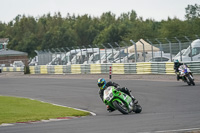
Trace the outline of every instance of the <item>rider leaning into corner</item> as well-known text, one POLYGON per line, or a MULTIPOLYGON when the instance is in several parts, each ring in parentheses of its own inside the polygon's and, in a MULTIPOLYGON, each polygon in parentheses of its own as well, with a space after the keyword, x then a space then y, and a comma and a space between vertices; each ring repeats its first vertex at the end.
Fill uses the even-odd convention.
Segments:
POLYGON ((174 63, 174 69, 177 76, 177 82, 180 78, 181 80, 179 69, 180 66, 184 64, 182 63, 177 60, 175 60, 174 63))
MULTIPOLYGON (((110 86, 114 86, 118 91, 121 91, 125 93, 130 96, 135 104, 139 103, 138 102, 131 94, 129 90, 127 89, 129 88, 123 87, 124 88, 119 88, 119 85, 117 83, 113 82, 110 81, 106 83, 105 79, 101 78, 100 79, 99 77, 98 82, 97 84, 100 89, 99 92, 100 97, 102 100, 103 101, 104 90, 108 87, 110 86)), ((107 105, 107 110, 110 112, 115 111, 113 109, 108 106, 107 105)))

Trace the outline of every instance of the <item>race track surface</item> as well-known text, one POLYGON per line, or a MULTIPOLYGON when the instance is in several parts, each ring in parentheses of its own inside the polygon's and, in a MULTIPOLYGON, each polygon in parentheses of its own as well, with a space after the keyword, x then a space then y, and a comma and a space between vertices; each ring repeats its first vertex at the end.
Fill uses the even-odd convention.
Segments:
POLYGON ((98 78, 89 79, 49 78, 25 77, 21 76, 16 78, 8 77, 0 77, 0 95, 26 97, 43 101, 82 109, 94 112, 98 116, 89 116, 76 119, 54 122, 27 124, 17 124, 10 126, 0 127, 0 133, 125 133, 158 132, 170 132, 167 130, 176 130, 173 132, 183 129, 200 128, 200 86, 200 81, 196 82, 196 86, 189 86, 182 82, 172 81, 162 81, 134 80, 122 79, 124 80, 118 80, 114 79, 113 81, 119 83, 122 87, 125 86, 130 89, 143 108, 142 114, 137 114, 123 115, 117 111, 110 113, 106 111, 106 107, 99 97, 96 83, 98 78))

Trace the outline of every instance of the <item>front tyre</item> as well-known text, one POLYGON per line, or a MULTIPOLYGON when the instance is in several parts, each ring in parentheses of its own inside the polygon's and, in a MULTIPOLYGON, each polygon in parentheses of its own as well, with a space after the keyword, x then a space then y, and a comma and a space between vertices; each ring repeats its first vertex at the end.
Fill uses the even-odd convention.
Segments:
POLYGON ((191 83, 188 75, 187 75, 184 77, 188 85, 191 85, 191 83))
POLYGON ((126 106, 125 105, 125 104, 117 102, 119 101, 114 101, 113 104, 117 110, 123 114, 128 114, 129 112, 126 106))
POLYGON ((195 85, 194 81, 190 74, 189 73, 188 78, 190 82, 193 86, 195 85))

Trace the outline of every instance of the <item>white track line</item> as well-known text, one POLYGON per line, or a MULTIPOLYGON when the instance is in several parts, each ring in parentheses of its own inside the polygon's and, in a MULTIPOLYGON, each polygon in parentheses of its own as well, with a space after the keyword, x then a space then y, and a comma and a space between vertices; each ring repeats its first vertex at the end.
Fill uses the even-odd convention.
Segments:
POLYGON ((191 128, 189 129, 184 129, 170 130, 160 131, 156 131, 156 133, 162 133, 171 132, 175 132, 188 131, 196 130, 200 130, 200 128, 191 128))
MULTIPOLYGON (((75 108, 72 109, 74 109, 82 111, 89 112, 91 115, 96 116, 96 114, 92 112, 86 110, 75 108)), ((57 106, 58 106, 70 108, 72 108, 72 107, 65 106, 57 104, 50 103, 57 106)))
POLYGON ((138 132, 141 133, 164 133, 177 132, 187 131, 200 130, 200 128, 191 128, 187 129, 183 129, 171 130, 169 130, 158 131, 146 132, 138 132))

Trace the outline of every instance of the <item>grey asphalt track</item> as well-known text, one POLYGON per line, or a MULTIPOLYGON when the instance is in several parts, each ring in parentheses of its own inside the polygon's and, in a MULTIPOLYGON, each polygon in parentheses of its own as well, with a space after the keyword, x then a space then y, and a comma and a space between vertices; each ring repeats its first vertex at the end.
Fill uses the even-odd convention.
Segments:
POLYGON ((82 109, 91 111, 97 114, 97 116, 89 116, 76 119, 55 122, 28 124, 16 124, 12 126, 0 127, 0 133, 127 133, 150 132, 196 128, 200 128, 200 82, 196 82, 196 86, 189 86, 182 82, 172 81, 158 81, 136 80, 112 80, 123 86, 128 87, 139 102, 143 108, 143 110, 141 114, 122 115, 120 112, 116 111, 112 113, 108 113, 105 106, 99 97, 96 83, 98 79, 89 79, 49 78, 25 77, 21 76, 16 78, 4 77, 0 77, 0 95, 26 97, 48 102, 82 109))

